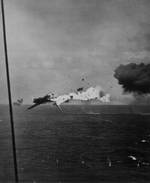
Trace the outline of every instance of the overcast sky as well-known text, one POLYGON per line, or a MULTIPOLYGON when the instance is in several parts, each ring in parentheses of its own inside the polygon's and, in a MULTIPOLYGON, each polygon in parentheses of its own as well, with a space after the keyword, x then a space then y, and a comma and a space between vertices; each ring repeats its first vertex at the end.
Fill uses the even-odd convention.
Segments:
MULTIPOLYGON (((14 100, 22 96, 27 104, 32 102, 32 97, 36 97, 48 93, 48 91, 52 91, 58 94, 67 93, 76 88, 82 86, 81 77, 86 75, 88 82, 92 85, 100 85, 108 92, 112 95, 122 97, 122 90, 113 76, 114 69, 120 64, 125 64, 131 62, 144 62, 148 63, 150 59, 150 0, 60 0, 5 0, 5 9, 9 59, 11 75, 11 83, 13 99, 14 100)), ((5 103, 7 98, 4 67, 3 61, 2 34, 0 36, 0 54, 1 61, 0 74, 1 78, 0 83, 0 103, 5 103)))

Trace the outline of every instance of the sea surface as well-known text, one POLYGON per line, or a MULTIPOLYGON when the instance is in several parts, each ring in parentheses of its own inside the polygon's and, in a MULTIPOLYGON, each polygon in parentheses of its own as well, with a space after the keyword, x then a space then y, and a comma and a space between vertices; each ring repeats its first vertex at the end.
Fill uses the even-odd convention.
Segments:
MULTIPOLYGON (((64 113, 62 113, 54 106, 44 105, 31 110, 26 110, 27 106, 13 107, 16 139, 18 169, 20 182, 29 182, 36 183, 40 182, 59 183, 107 183, 111 182, 116 183, 150 183, 150 106, 105 106, 70 106, 72 105, 62 106, 64 113)), ((0 105, 0 182, 13 182, 14 178, 13 160, 12 151, 9 115, 8 106, 0 105)))

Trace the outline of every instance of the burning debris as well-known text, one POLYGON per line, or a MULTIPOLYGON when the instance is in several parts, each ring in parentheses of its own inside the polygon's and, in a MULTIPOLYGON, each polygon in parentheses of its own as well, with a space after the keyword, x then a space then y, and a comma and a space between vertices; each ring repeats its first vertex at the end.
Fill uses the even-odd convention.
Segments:
POLYGON ((131 64, 124 65, 120 65, 120 66, 116 68, 114 76, 117 80, 118 79, 119 84, 123 86, 124 92, 129 92, 140 95, 149 94, 150 92, 150 64, 146 64, 142 63, 141 64, 129 63, 131 64))

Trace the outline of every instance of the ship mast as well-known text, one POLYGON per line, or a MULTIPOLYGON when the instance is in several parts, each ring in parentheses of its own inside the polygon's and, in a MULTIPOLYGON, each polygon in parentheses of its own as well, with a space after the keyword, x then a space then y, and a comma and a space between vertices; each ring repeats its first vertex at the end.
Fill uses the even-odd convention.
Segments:
POLYGON ((1 9, 2 19, 3 33, 4 49, 5 60, 6 70, 7 83, 8 93, 9 106, 10 120, 11 130, 12 140, 13 156, 14 166, 15 182, 18 183, 19 179, 18 178, 18 172, 17 159, 16 150, 15 133, 14 125, 13 114, 13 109, 12 105, 11 88, 10 84, 9 67, 8 58, 7 45, 6 32, 5 17, 4 6, 4 2, 5 1, 1 0, 1 9))

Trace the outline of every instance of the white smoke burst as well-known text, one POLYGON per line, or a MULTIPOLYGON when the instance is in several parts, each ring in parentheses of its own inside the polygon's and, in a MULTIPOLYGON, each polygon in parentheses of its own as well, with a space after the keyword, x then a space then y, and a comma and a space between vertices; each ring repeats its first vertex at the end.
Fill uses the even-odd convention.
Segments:
POLYGON ((85 91, 72 92, 72 93, 61 95, 52 99, 57 105, 59 105, 70 100, 74 100, 89 101, 94 99, 98 100, 103 103, 107 103, 110 102, 110 94, 105 93, 101 87, 99 86, 95 86, 97 87, 90 87, 85 91))

